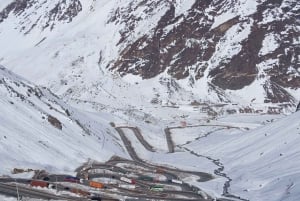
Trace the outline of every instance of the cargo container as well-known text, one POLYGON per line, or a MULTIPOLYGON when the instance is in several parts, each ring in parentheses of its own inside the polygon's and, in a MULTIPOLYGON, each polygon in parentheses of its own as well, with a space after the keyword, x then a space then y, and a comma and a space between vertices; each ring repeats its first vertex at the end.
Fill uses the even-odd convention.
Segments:
POLYGON ((100 189, 104 188, 104 184, 99 182, 91 181, 89 182, 89 186, 90 186, 94 188, 100 188, 100 189))
POLYGON ((30 183, 31 186, 36 187, 43 187, 44 189, 44 187, 48 188, 49 184, 48 182, 44 181, 32 180, 30 183))
POLYGON ((136 183, 135 180, 124 177, 120 177, 120 180, 131 184, 135 184, 136 183))

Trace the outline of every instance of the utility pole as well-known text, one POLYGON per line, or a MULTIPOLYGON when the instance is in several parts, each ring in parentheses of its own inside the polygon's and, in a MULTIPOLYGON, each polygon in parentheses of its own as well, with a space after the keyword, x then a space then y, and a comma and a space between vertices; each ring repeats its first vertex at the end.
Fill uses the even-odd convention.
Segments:
POLYGON ((57 180, 57 175, 55 175, 56 181, 56 193, 58 193, 58 189, 57 180))
POLYGON ((16 188, 17 196, 17 201, 20 201, 20 198, 18 189, 17 180, 15 179, 16 188))

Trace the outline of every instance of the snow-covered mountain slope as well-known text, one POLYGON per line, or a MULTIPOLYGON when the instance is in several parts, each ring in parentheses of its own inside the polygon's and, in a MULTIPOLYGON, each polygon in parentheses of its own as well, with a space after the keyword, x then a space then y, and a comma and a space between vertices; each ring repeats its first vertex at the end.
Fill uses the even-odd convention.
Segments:
MULTIPOLYGON (((184 146, 196 153, 209 156, 216 159, 218 158, 225 167, 224 171, 232 180, 230 187, 230 192, 239 194, 242 197, 250 200, 261 201, 269 200, 276 201, 293 201, 300 200, 300 171, 299 167, 300 151, 299 147, 300 141, 300 125, 299 121, 300 115, 300 111, 291 115, 264 126, 261 126, 248 132, 239 133, 225 132, 221 132, 210 135, 206 138, 202 138, 184 146)), ((226 123, 230 122, 233 126, 235 121, 237 126, 246 119, 240 116, 232 117, 217 120, 226 123)))
MULTIPOLYGON (((295 0, 185 0, 146 1, 141 0, 0 0, 0 61, 14 74, 0 66, 0 154, 1 174, 9 173, 12 167, 41 168, 56 171, 70 171, 89 158, 104 161, 114 154, 129 158, 119 138, 109 124, 138 126, 147 141, 157 149, 157 153, 148 153, 135 137, 130 138, 139 151, 140 157, 151 162, 214 173, 218 166, 215 159, 220 159, 225 168, 224 172, 232 179, 229 192, 254 201, 267 200, 299 200, 299 143, 299 113, 248 132, 242 125, 241 113, 279 113, 293 110, 300 98, 300 40, 299 1, 295 0), (197 125, 189 132, 172 130, 177 147, 174 154, 168 154, 164 128, 181 126, 183 121, 189 126, 197 125), (217 127, 211 126, 206 130, 200 125, 216 123, 217 127), (217 114, 224 115, 235 114, 219 120, 217 114)), ((214 181, 202 184, 186 179, 220 198, 226 177, 216 177, 214 181)), ((265 117, 255 114, 256 124, 243 124, 248 128, 257 127, 265 117)))
POLYGON ((299 29, 299 2, 295 0, 282 0, 274 2, 269 0, 238 0, 232 1, 222 0, 206 1, 198 0, 184 1, 180 0, 156 1, 122 0, 110 0, 98 1, 94 0, 76 1, 66 0, 44 1, 39 0, 5 1, 1 0, 1 7, 8 6, 0 12, 0 46, 5 48, 0 48, 0 62, 15 72, 38 84, 46 86, 56 93, 70 99, 91 100, 103 103, 103 96, 110 102, 114 102, 108 92, 131 103, 131 94, 136 93, 141 100, 144 96, 148 103, 155 98, 162 102, 203 101, 240 103, 244 105, 267 103, 277 103, 281 106, 294 107, 300 98, 299 29), (115 80, 121 74, 121 81, 116 84, 115 80), (157 94, 168 94, 158 98, 157 94), (123 87, 130 84, 129 88, 123 87))
MULTIPOLYGON (((112 103, 110 108, 95 102, 75 101, 80 109, 75 109, 65 103, 44 87, 38 87, 4 68, 0 67, 0 78, 1 111, 0 120, 0 174, 8 174, 13 167, 23 168, 44 169, 55 172, 72 172, 78 166, 89 158, 100 161, 105 161, 114 155, 129 158, 116 132, 109 124, 113 122, 119 126, 137 126, 141 131, 145 140, 155 148, 155 153, 147 151, 140 142, 129 130, 125 132, 141 158, 152 163, 171 166, 189 170, 202 171, 213 174, 222 166, 226 168, 220 173, 226 173, 228 177, 232 179, 228 192, 237 196, 255 201, 271 200, 298 200, 300 195, 298 188, 300 182, 298 163, 300 155, 299 146, 300 135, 299 112, 278 120, 281 116, 253 115, 225 115, 214 120, 191 105, 176 107, 152 107, 149 113, 145 112, 145 108, 131 108, 127 105, 123 110, 118 109, 116 103, 112 103), (172 136, 175 146, 175 153, 169 154, 164 132, 165 127, 171 128, 172 136), (181 125, 182 121, 186 122, 187 128, 181 125), (178 160, 184 161, 178 164, 178 160)), ((228 179, 220 174, 208 182, 197 182, 192 178, 186 178, 185 182, 192 183, 198 186, 214 197, 222 197, 224 183, 228 179)))
POLYGON ((0 10, 3 10, 7 5, 13 1, 14 0, 3 0, 1 1, 0 2, 0 10))
POLYGON ((15 167, 19 168, 48 169, 46 170, 72 171, 89 158, 102 161, 108 159, 115 154, 127 157, 121 148, 118 144, 118 140, 114 136, 114 132, 109 125, 109 120, 99 115, 96 122, 90 116, 83 114, 69 106, 60 100, 48 90, 44 88, 37 87, 0 66, 0 108, 1 112, 0 119, 0 170, 1 174, 7 174, 15 167))

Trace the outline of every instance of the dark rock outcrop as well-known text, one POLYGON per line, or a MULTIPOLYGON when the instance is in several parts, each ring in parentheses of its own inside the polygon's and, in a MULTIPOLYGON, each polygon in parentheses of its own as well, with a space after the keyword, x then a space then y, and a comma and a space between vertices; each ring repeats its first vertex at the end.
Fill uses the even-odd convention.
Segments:
POLYGON ((55 127, 60 130, 62 130, 62 125, 60 121, 56 118, 50 115, 48 115, 48 122, 55 127))

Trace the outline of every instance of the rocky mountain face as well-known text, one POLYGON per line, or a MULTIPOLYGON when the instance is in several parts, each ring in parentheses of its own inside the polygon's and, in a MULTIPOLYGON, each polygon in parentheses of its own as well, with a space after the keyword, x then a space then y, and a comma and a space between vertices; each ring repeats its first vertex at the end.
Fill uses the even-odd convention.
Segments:
POLYGON ((48 27, 52 30, 58 21, 71 22, 73 18, 77 16, 78 13, 82 10, 82 6, 79 0, 74 0, 70 1, 66 0, 50 1, 23 0, 17 0, 12 2, 5 8, 0 13, 0 23, 4 21, 11 14, 15 15, 20 17, 20 25, 22 25, 20 31, 24 33, 24 34, 28 34, 34 27, 38 25, 41 29, 45 29, 48 27), (34 11, 41 9, 41 8, 45 8, 46 12, 42 14, 34 11), (35 20, 31 19, 35 18, 35 20))
MULTIPOLYGON (((299 17, 300 3, 296 0, 220 0, 206 1, 202 0, 186 1, 179 0, 157 1, 137 1, 133 0, 109 1, 98 2, 94 0, 85 1, 75 0, 57 0, 53 1, 31 0, 14 0, 0 12, 0 35, 3 40, 8 40, 4 36, 8 31, 3 29, 10 24, 14 24, 10 29, 18 30, 18 36, 31 37, 36 37, 40 39, 32 43, 31 48, 41 48, 37 46, 43 42, 45 48, 53 46, 53 40, 48 38, 55 38, 66 46, 71 46, 71 42, 62 41, 63 30, 72 27, 73 31, 84 33, 84 37, 76 37, 76 41, 72 41, 72 45, 77 44, 76 48, 58 51, 74 51, 73 62, 81 58, 80 66, 94 64, 94 71, 102 70, 120 74, 123 77, 131 75, 147 80, 155 78, 168 79, 185 89, 201 97, 209 97, 212 92, 218 95, 218 101, 227 102, 237 102, 236 97, 242 97, 263 103, 287 103, 294 106, 300 97, 299 93, 300 83, 300 22, 299 17), (90 52, 88 56, 78 56, 77 50, 87 47, 90 52), (94 40, 99 39, 98 43, 87 46, 88 41, 94 40)), ((7 59, 4 53, 0 57, 9 68, 12 59, 7 59)), ((44 56, 51 61, 57 61, 58 50, 53 51, 56 56, 44 56)), ((83 76, 82 82, 87 82, 88 78, 83 76)), ((56 74, 62 74, 63 68, 56 74)), ((72 63, 79 66, 78 62, 72 63)))
MULTIPOLYGON (((299 40, 299 4, 295 1, 261 1, 254 12, 244 16, 239 12, 238 7, 241 1, 195 1, 195 2, 187 12, 179 16, 175 15, 176 9, 172 1, 166 6, 170 7, 161 18, 152 33, 147 33, 141 37, 122 51, 118 60, 112 65, 112 69, 116 69, 123 74, 130 73, 141 76, 146 79, 156 76, 165 71, 171 76, 177 79, 183 79, 190 78, 195 82, 205 76, 210 79, 212 84, 222 89, 238 90, 250 85, 257 79, 265 80, 263 87, 266 93, 266 102, 288 102, 294 99, 283 88, 299 88, 300 82, 299 70, 300 65, 299 56, 300 51, 299 40), (233 17, 223 20, 218 17, 232 11, 233 17), (273 46, 271 51, 262 51, 269 46, 273 46), (220 24, 215 20, 221 20, 220 24), (220 56, 220 52, 225 53, 220 56)), ((134 25, 128 18, 129 27, 134 25)), ((117 24, 120 17, 113 20, 117 24)))

